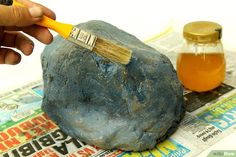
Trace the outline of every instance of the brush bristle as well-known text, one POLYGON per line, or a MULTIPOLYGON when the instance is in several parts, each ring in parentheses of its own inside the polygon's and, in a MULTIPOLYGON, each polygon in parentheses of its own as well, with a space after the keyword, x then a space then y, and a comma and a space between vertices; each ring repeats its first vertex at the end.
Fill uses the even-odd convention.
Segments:
POLYGON ((107 40, 101 38, 97 38, 95 46, 93 49, 93 51, 97 53, 97 54, 102 56, 112 61, 117 62, 123 64, 128 64, 130 61, 130 57, 131 59, 132 52, 128 49, 119 45, 113 44, 115 43, 110 42, 107 40))

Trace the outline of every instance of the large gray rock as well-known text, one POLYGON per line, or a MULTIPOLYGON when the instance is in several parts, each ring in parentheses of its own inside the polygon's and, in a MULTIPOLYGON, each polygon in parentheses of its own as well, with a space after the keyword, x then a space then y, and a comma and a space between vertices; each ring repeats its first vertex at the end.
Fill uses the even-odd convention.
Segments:
POLYGON ((56 122, 63 131, 69 135, 87 143, 105 149, 109 149, 118 148, 124 150, 128 150, 139 151, 153 148, 159 142, 163 140, 174 132, 177 128, 179 122, 184 113, 183 100, 183 91, 182 87, 177 79, 176 73, 169 59, 152 48, 146 45, 133 36, 111 25, 101 21, 92 21, 79 25, 79 27, 102 37, 102 36, 114 42, 127 47, 133 51, 131 62, 127 66, 111 62, 88 50, 64 40, 60 37, 56 37, 53 43, 46 47, 41 57, 42 61, 44 85, 44 95, 42 108, 48 114, 50 118, 56 122))

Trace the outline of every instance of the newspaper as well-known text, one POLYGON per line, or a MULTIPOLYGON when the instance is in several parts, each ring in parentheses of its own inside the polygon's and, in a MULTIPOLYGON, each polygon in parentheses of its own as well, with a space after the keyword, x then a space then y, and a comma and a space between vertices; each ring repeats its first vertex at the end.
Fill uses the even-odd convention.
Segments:
MULTIPOLYGON (((7 157, 23 157, 27 156, 38 157, 58 157, 62 156, 69 157, 85 157, 89 156, 94 157, 127 157, 131 156, 138 157, 189 157, 196 156, 200 153, 236 130, 236 83, 234 79, 236 75, 235 72, 236 67, 231 64, 227 64, 227 73, 225 82, 219 87, 213 91, 200 94, 186 90, 184 95, 187 112, 178 129, 173 135, 158 145, 152 150, 137 152, 123 152, 120 150, 102 150, 93 146, 88 145, 63 133, 56 124, 52 122, 49 118, 41 109, 41 105, 43 94, 43 82, 40 80, 30 83, 25 86, 0 95, 0 156, 7 157)), ((146 43, 168 56, 174 66, 177 53, 182 41, 181 35, 170 28, 169 28, 161 34, 146 41, 146 43)), ((235 58, 230 55, 226 58, 235 58)))

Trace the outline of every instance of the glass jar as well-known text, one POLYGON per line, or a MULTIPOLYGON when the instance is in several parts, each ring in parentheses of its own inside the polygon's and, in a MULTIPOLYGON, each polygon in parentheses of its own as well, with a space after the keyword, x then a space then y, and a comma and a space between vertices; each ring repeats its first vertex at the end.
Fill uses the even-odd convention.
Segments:
POLYGON ((226 66, 223 48, 221 41, 222 31, 222 27, 218 24, 213 22, 203 21, 199 21, 195 22, 189 23, 185 25, 183 30, 183 34, 185 41, 178 55, 177 60, 177 74, 179 79, 185 88, 194 91, 199 92, 203 92, 211 90, 219 86, 223 82, 225 75, 226 66))

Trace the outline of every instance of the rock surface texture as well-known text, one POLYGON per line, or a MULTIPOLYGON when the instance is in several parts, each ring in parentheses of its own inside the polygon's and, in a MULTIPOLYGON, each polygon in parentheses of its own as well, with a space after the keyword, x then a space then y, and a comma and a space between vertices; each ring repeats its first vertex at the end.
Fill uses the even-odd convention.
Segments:
POLYGON ((92 145, 98 146, 103 149, 109 149, 118 148, 124 150, 140 151, 153 148, 159 142, 163 140, 170 135, 176 130, 181 119, 184 114, 183 95, 183 89, 177 78, 176 73, 169 59, 152 48, 143 43, 135 37, 107 23, 100 21, 90 21, 77 26, 83 29, 101 37, 104 37, 118 44, 126 46, 133 51, 131 62, 127 65, 123 65, 111 62, 99 56, 95 53, 67 41, 58 36, 51 45, 47 46, 41 56, 44 84, 44 95, 42 107, 52 120, 57 123, 64 132, 73 137, 92 145))

